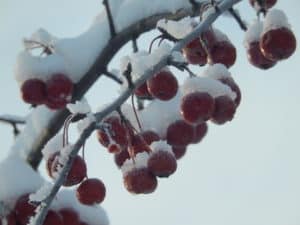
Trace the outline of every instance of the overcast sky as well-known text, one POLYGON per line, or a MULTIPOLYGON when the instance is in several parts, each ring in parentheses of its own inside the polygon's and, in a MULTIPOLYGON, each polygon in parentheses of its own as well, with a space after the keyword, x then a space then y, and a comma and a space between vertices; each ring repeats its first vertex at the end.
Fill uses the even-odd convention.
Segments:
MULTIPOLYGON (((299 67, 300 55, 298 50, 289 60, 281 62, 269 71, 261 71, 251 66, 247 61, 242 43, 244 34, 232 20, 223 17, 217 22, 216 26, 227 33, 238 49, 238 59, 234 67, 230 70, 242 90, 243 98, 235 119, 230 123, 223 126, 210 125, 208 135, 201 144, 189 148, 186 156, 179 162, 178 171, 168 179, 159 181, 158 188, 154 194, 142 196, 135 196, 128 193, 122 185, 122 178, 111 157, 97 142, 94 136, 89 139, 86 149, 89 176, 102 178, 107 187, 107 197, 103 204, 113 225, 222 225, 300 225, 300 148, 299 137, 300 115, 300 71, 299 67)), ((13 68, 17 53, 21 50, 21 39, 27 37, 41 26, 57 37, 69 37, 78 35, 87 28, 95 16, 102 10, 101 1, 95 0, 84 1, 58 0, 47 1, 31 0, 24 1, 10 0, 0 0, 0 56, 1 60, 0 73, 0 114, 26 115, 30 108, 20 100, 18 88, 13 76, 13 68)), ((116 86, 106 79, 100 79, 87 97, 94 109, 111 100, 113 96, 117 96, 116 86)), ((299 40, 300 29, 299 0, 278 0, 277 8, 285 9, 294 31, 299 40)), ((11 127, 0 124, 1 145, 0 160, 4 158, 13 142, 11 127)), ((239 7, 245 18, 253 19, 255 15, 248 5, 248 1, 244 0, 239 7)), ((139 42, 140 46, 148 46, 150 36, 139 42)), ((111 67, 118 67, 118 59, 115 59, 111 67)), ((123 53, 128 54, 129 47, 123 53)))

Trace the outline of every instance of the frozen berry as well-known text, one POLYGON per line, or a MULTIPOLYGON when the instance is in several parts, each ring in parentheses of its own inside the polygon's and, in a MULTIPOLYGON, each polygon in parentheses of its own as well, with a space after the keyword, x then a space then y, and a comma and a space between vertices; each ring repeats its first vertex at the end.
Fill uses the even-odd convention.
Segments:
POLYGON ((172 150, 175 156, 175 157, 177 160, 181 158, 185 155, 186 151, 186 148, 188 147, 184 146, 172 146, 172 150))
POLYGON ((288 58, 295 52, 296 48, 296 39, 293 33, 290 29, 283 27, 275 29, 273 29, 268 31, 262 35, 260 42, 260 47, 262 52, 265 57, 271 60, 276 61, 286 59, 288 58))
POLYGON ((209 49, 209 58, 211 63, 214 64, 220 63, 225 65, 228 68, 232 66, 235 63, 236 59, 236 50, 232 43, 231 43, 228 41, 218 41, 210 48, 209 49))
POLYGON ((176 78, 170 71, 166 70, 162 70, 156 74, 147 81, 148 90, 151 95, 156 98, 160 100, 167 101, 171 99, 176 95, 178 88, 178 83, 176 78))
POLYGON ((172 146, 185 146, 191 143, 193 139, 194 131, 194 130, 193 126, 189 124, 182 120, 178 120, 168 126, 167 131, 166 139, 168 144, 172 146))
POLYGON ((34 215, 35 213, 36 206, 29 202, 29 195, 31 194, 25 194, 18 199, 15 206, 15 210, 17 222, 21 223, 22 225, 26 225, 29 221, 30 217, 34 215))
POLYGON ((218 80, 224 84, 228 85, 228 88, 229 86, 234 93, 235 91, 236 97, 234 101, 236 105, 236 106, 240 106, 239 105, 241 101, 241 92, 239 87, 234 80, 230 77, 226 78, 222 78, 218 80))
POLYGON ((45 218, 43 225, 64 225, 62 216, 58 213, 52 210, 49 210, 45 218))
POLYGON ((175 172, 177 168, 177 164, 176 159, 173 153, 163 150, 160 150, 152 152, 148 160, 148 168, 155 176, 162 177, 167 177, 174 173, 175 172))
POLYGON ((248 50, 247 49, 247 54, 249 62, 256 67, 260 68, 261 69, 268 69, 272 67, 276 64, 276 61, 274 61, 267 59, 262 53, 259 44, 259 42, 255 42, 251 43, 248 50))
POLYGON ((129 192, 136 194, 146 194, 151 193, 156 189, 157 185, 157 180, 155 176, 146 168, 134 168, 134 169, 126 173, 123 178, 124 185, 129 192))
POLYGON ((276 4, 277 0, 259 0, 261 1, 257 0, 249 0, 251 5, 256 8, 257 7, 261 8, 259 7, 265 8, 263 9, 268 9, 272 7, 276 4), (262 3, 261 7, 260 4, 259 1, 260 2, 262 3))
POLYGON ((226 96, 220 96, 216 98, 215 99, 215 110, 213 114, 211 119, 212 121, 213 122, 217 124, 224 124, 224 123, 232 120, 234 116, 236 110, 236 106, 234 102, 230 97, 226 96))
POLYGON ((148 99, 149 100, 153 99, 153 98, 149 92, 148 89, 146 81, 145 83, 144 83, 136 89, 135 88, 134 94, 140 98, 144 99, 148 99))
POLYGON ((77 199, 83 204, 88 205, 92 205, 101 203, 104 200, 106 192, 106 189, 103 182, 101 180, 93 178, 94 179, 89 178, 84 181, 78 186, 76 194, 77 195, 77 199))
POLYGON ((78 214, 74 209, 70 208, 63 208, 59 210, 60 215, 62 216, 63 222, 64 225, 80 225, 79 215, 78 214))
POLYGON ((194 134, 192 142, 194 144, 199 143, 205 136, 207 132, 208 128, 207 123, 203 122, 205 123, 201 123, 194 126, 194 134))
POLYGON ((28 80, 27 80, 22 84, 21 89, 22 97, 25 102, 35 105, 39 105, 44 103, 46 99, 46 85, 42 80, 36 79, 30 79, 28 80))
POLYGON ((151 150, 149 146, 142 136, 139 134, 137 134, 133 136, 131 140, 131 144, 129 148, 129 151, 132 151, 133 155, 135 155, 142 152, 150 152, 151 150))
POLYGON ((183 53, 187 60, 190 64, 198 64, 201 66, 206 64, 207 62, 207 54, 205 50, 202 46, 199 39, 197 37, 183 48, 183 53))
POLYGON ((72 82, 66 75, 62 74, 55 74, 46 82, 47 100, 46 104, 49 108, 54 109, 59 109, 65 107, 65 105, 71 101, 73 89, 73 84, 72 82))
POLYGON ((194 92, 184 96, 181 101, 180 110, 181 108, 181 115, 183 116, 184 120, 190 123, 196 124, 208 120, 211 116, 214 110, 214 100, 212 96, 205 92, 194 92))
POLYGON ((117 166, 120 168, 126 160, 130 158, 130 156, 127 150, 122 150, 121 152, 114 154, 114 160, 117 166))

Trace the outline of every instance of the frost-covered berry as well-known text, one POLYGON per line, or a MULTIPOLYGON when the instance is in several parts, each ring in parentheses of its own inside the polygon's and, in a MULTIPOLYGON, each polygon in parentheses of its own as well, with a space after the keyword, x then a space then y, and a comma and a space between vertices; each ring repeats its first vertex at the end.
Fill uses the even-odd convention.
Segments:
POLYGON ((171 99, 176 95, 178 88, 178 83, 176 78, 170 71, 166 70, 162 70, 156 74, 147 81, 147 85, 149 93, 154 97, 158 99, 163 101, 167 101, 171 99))
POLYGON ((231 42, 223 40, 224 41, 217 41, 213 46, 209 48, 209 57, 210 61, 212 64, 216 64, 218 63, 223 64, 228 68, 230 67, 235 63, 236 59, 236 50, 234 46, 231 42))
POLYGON ((181 114, 185 121, 189 123, 196 124, 208 120, 211 116, 214 110, 214 101, 213 97, 209 94, 205 92, 201 92, 197 91, 191 93, 184 96, 181 101, 180 109, 181 114))
POLYGON ((162 177, 167 177, 174 173, 175 172, 177 168, 177 164, 176 159, 173 153, 162 149, 163 150, 158 150, 151 153, 149 158, 148 161, 148 168, 155 176, 162 177))
POLYGON ((49 210, 45 218, 43 225, 64 225, 62 216, 59 213, 52 210, 49 210))
POLYGON ((285 27, 280 27, 282 28, 272 29, 264 33, 261 38, 260 43, 260 47, 262 52, 265 57, 271 60, 276 61, 286 59, 288 58, 295 52, 296 48, 296 39, 293 32, 289 29, 285 27))
POLYGON ((166 139, 168 144, 172 146, 185 146, 191 143, 193 139, 194 131, 194 130, 193 126, 189 124, 182 120, 177 120, 168 126, 167 130, 166 139))
POLYGON ((127 130, 125 126, 122 123, 119 117, 115 116, 111 116, 103 120, 103 123, 107 124, 109 126, 107 129, 103 130, 98 130, 97 132, 97 136, 99 141, 103 146, 107 147, 110 153, 116 153, 121 151, 126 148, 128 143, 127 130))
POLYGON ((47 106, 52 109, 59 109, 65 107, 66 104, 70 102, 72 97, 73 87, 74 86, 72 82, 66 75, 62 74, 55 74, 51 76, 51 77, 46 83, 47 100, 46 103, 47 106))
POLYGON ((150 152, 151 150, 149 146, 142 136, 139 134, 137 134, 133 136, 131 140, 131 145, 129 147, 129 151, 130 151, 135 155, 142 152, 150 152))
POLYGON ((64 225, 79 225, 80 223, 79 215, 78 214, 74 209, 70 208, 63 208, 59 210, 60 215, 62 216, 63 222, 64 225))
POLYGON ((277 0, 266 0, 260 1, 263 5, 261 6, 260 7, 259 2, 258 0, 249 0, 250 3, 252 7, 259 8, 261 7, 265 9, 268 9, 272 7, 276 4, 277 0))
POLYGON ((144 83, 136 89, 135 88, 134 94, 140 98, 144 99, 148 99, 149 100, 153 99, 153 98, 149 92, 148 89, 146 81, 145 83, 144 83))
POLYGON ((216 98, 215 99, 215 109, 213 114, 211 118, 211 121, 217 124, 223 124, 227 122, 232 120, 234 116, 236 110, 236 106, 232 99, 227 96, 220 96, 216 98))
POLYGON ((140 135, 149 146, 152 142, 156 141, 159 141, 160 139, 159 135, 155 132, 151 130, 145 130, 147 131, 142 131, 140 134, 140 135))
POLYGON ((47 160, 46 165, 46 169, 49 176, 53 178, 52 172, 54 168, 53 169, 54 164, 53 164, 55 159, 59 156, 59 152, 54 152, 56 153, 51 154, 47 160))
POLYGON ((207 62, 207 54, 205 50, 201 44, 199 39, 197 38, 196 38, 185 46, 183 49, 183 53, 187 60, 190 64, 197 64, 201 66, 206 64, 207 62))
POLYGON ((136 194, 146 194, 154 192, 157 186, 157 181, 156 176, 151 173, 147 168, 135 168, 125 174, 123 178, 124 185, 129 192, 136 194))
POLYGON ((121 152, 114 154, 114 160, 116 165, 120 168, 126 160, 130 158, 130 156, 127 150, 126 148, 126 150, 122 150, 121 152))
POLYGON ((276 61, 273 61, 268 59, 263 55, 261 51, 259 42, 254 42, 252 43, 251 43, 248 50, 247 49, 247 54, 249 62, 256 67, 262 69, 268 69, 272 67, 276 64, 276 61))
POLYGON ((104 198, 105 198, 106 190, 104 183, 101 180, 93 178, 90 178, 85 180, 78 186, 76 194, 77 198, 82 204, 89 205, 99 204, 99 203, 103 202, 104 198))
POLYGON ((36 79, 28 79, 22 84, 21 88, 21 92, 23 100, 27 103, 29 103, 35 105, 39 105, 44 103, 46 99, 47 94, 46 93, 46 85, 42 80, 36 79))
POLYGON ((20 224, 24 225, 28 223, 31 216, 33 216, 36 208, 37 207, 30 203, 29 202, 29 195, 31 194, 24 194, 26 195, 22 195, 17 201, 15 206, 15 210, 17 222, 22 223, 20 224))

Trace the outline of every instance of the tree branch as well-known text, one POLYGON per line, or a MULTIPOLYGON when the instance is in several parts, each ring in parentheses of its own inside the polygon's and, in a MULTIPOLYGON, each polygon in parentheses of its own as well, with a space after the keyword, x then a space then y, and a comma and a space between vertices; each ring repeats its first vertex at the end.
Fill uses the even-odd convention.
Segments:
POLYGON ((235 20, 236 20, 240 27, 243 31, 247 31, 247 26, 238 13, 237 11, 232 8, 231 8, 228 10, 229 12, 235 20))
MULTIPOLYGON (((119 108, 132 94, 135 88, 139 87, 143 83, 157 72, 168 64, 169 60, 172 56, 172 53, 180 50, 188 43, 197 37, 215 21, 221 13, 227 10, 233 5, 237 3, 242 0, 226 0, 219 5, 219 10, 209 16, 195 28, 195 30, 180 41, 172 48, 170 54, 164 55, 157 64, 145 71, 143 75, 133 83, 133 88, 130 87, 119 96, 115 101, 110 104, 100 112, 95 114, 96 119, 99 123, 103 118, 119 108)), ((64 166, 55 183, 52 189, 45 199, 40 203, 40 209, 37 213, 35 217, 35 225, 42 225, 45 218, 48 210, 52 202, 55 197, 61 186, 64 182, 69 172, 74 158, 86 140, 92 133, 96 127, 96 123, 93 122, 85 129, 76 142, 71 151, 67 162, 64 166)))

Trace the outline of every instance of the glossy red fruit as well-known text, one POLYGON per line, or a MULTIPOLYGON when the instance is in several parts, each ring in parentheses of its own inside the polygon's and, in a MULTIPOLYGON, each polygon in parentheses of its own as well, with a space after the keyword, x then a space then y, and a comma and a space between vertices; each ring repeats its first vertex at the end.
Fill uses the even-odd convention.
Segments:
POLYGON ((141 131, 140 135, 148 145, 151 145, 152 142, 159 141, 160 139, 159 135, 155 132, 151 130, 147 130, 142 132, 141 131))
POLYGON ((134 91, 134 94, 140 98, 144 99, 148 99, 149 100, 153 99, 153 98, 149 92, 148 90, 147 83, 145 82, 134 91))
POLYGON ((205 123, 201 123, 194 126, 194 134, 193 139, 191 143, 195 144, 200 142, 205 136, 207 133, 208 128, 207 123, 203 122, 205 123))
POLYGON ((28 103, 35 105, 39 105, 44 103, 46 99, 47 94, 46 93, 46 85, 42 80, 36 79, 29 79, 24 82, 21 87, 21 92, 23 100, 28 103))
POLYGON ((128 143, 127 130, 125 126, 122 123, 119 117, 115 116, 111 116, 103 120, 103 124, 104 122, 106 124, 111 127, 107 128, 107 132, 102 131, 104 130, 98 130, 97 132, 97 136, 99 141, 103 146, 108 147, 109 152, 114 153, 120 152, 120 151, 125 149, 127 147, 128 143), (110 144, 115 144, 113 148, 109 148, 110 144), (106 133, 108 132, 110 133, 108 134, 106 133))
POLYGON ((201 44, 199 38, 196 38, 188 44, 183 48, 183 53, 187 60, 190 64, 198 64, 201 66, 205 65, 207 62, 207 54, 205 50, 201 44))
POLYGON ((276 64, 276 61, 273 61, 266 58, 262 53, 260 47, 259 42, 255 42, 251 43, 248 50, 247 49, 247 54, 249 62, 256 67, 260 68, 261 69, 268 69, 272 67, 276 64))
POLYGON ((229 86, 234 93, 235 91, 236 97, 234 101, 236 105, 236 107, 238 107, 241 101, 241 92, 239 87, 234 80, 230 77, 226 78, 222 78, 218 80, 224 84, 228 85, 228 88, 229 86))
POLYGON ((129 147, 129 151, 132 151, 133 155, 135 155, 142 152, 149 152, 151 151, 150 147, 144 139, 140 134, 137 134, 133 136, 131 140, 131 146, 129 147))
POLYGON ((178 83, 176 78, 171 72, 166 70, 162 70, 156 74, 147 81, 148 90, 151 95, 156 98, 163 101, 167 101, 171 99, 176 95, 178 88, 178 83))
POLYGON ((66 75, 62 74, 54 74, 47 82, 46 84, 47 100, 46 104, 49 108, 54 109, 59 109, 65 107, 66 104, 70 102, 72 97, 73 87, 74 86, 72 82, 66 75))
POLYGON ((185 155, 186 151, 186 148, 188 147, 184 146, 172 146, 172 150, 175 156, 175 157, 177 160, 181 158, 185 155))
POLYGON ((130 159, 130 156, 127 150, 126 148, 126 150, 122 150, 121 152, 114 154, 114 159, 115 163, 118 167, 119 169, 127 159, 130 159))
POLYGON ((168 144, 172 146, 185 146, 191 143, 193 139, 194 131, 194 130, 193 126, 189 124, 182 120, 178 120, 171 124, 170 124, 168 128, 167 129, 166 139, 168 144))
POLYGON ((293 33, 290 29, 283 27, 279 28, 270 30, 263 34, 260 40, 260 47, 262 52, 265 57, 271 60, 276 61, 286 59, 288 58, 295 52, 296 48, 296 39, 293 33))
POLYGON ((234 102, 230 97, 226 96, 220 96, 215 99, 215 110, 212 116, 211 121, 217 124, 223 124, 227 122, 232 120, 234 116, 236 110, 236 106, 234 102))
POLYGON ((136 194, 146 194, 154 192, 157 186, 157 180, 155 176, 146 168, 134 168, 134 169, 124 175, 123 180, 125 188, 130 192, 136 194))
POLYGON ((52 210, 49 210, 45 218, 43 225, 64 225, 62 216, 59 213, 52 210))
POLYGON ((213 46, 208 49, 209 53, 209 55, 210 63, 215 64, 219 63, 223 64, 228 68, 232 66, 235 63, 236 59, 236 50, 233 44, 228 41, 216 41, 213 46))
MULTIPOLYGON (((263 4, 262 8, 267 9, 271 8, 272 7, 276 4, 277 0, 264 0, 260 2, 264 3, 263 4)), ((259 1, 257 0, 249 0, 249 1, 253 8, 254 7, 256 6, 254 5, 258 5, 259 7, 259 1)))
POLYGON ((80 225, 80 221, 78 213, 73 209, 71 208, 63 208, 59 210, 60 215, 62 216, 63 222, 64 225, 80 225))
POLYGON ((29 195, 31 194, 24 194, 26 195, 22 195, 17 201, 15 206, 15 210, 17 222, 23 225, 25 225, 29 222, 31 215, 32 217, 35 213, 36 206, 30 203, 29 202, 29 195))
POLYGON ((148 168, 155 176, 162 177, 168 177, 175 172, 177 168, 177 164, 175 156, 170 152, 162 150, 157 150, 159 151, 152 152, 148 160, 148 168))
POLYGON ((214 110, 214 100, 212 96, 207 93, 203 92, 193 92, 191 93, 186 95, 182 98, 180 108, 182 117, 183 117, 186 122, 193 124, 195 124, 203 122, 209 119, 211 116, 214 110))
POLYGON ((103 202, 104 198, 105 198, 106 190, 104 183, 100 180, 95 178, 90 178, 85 180, 78 186, 76 194, 77 198, 82 204, 89 205, 99 204, 99 203, 103 202))

